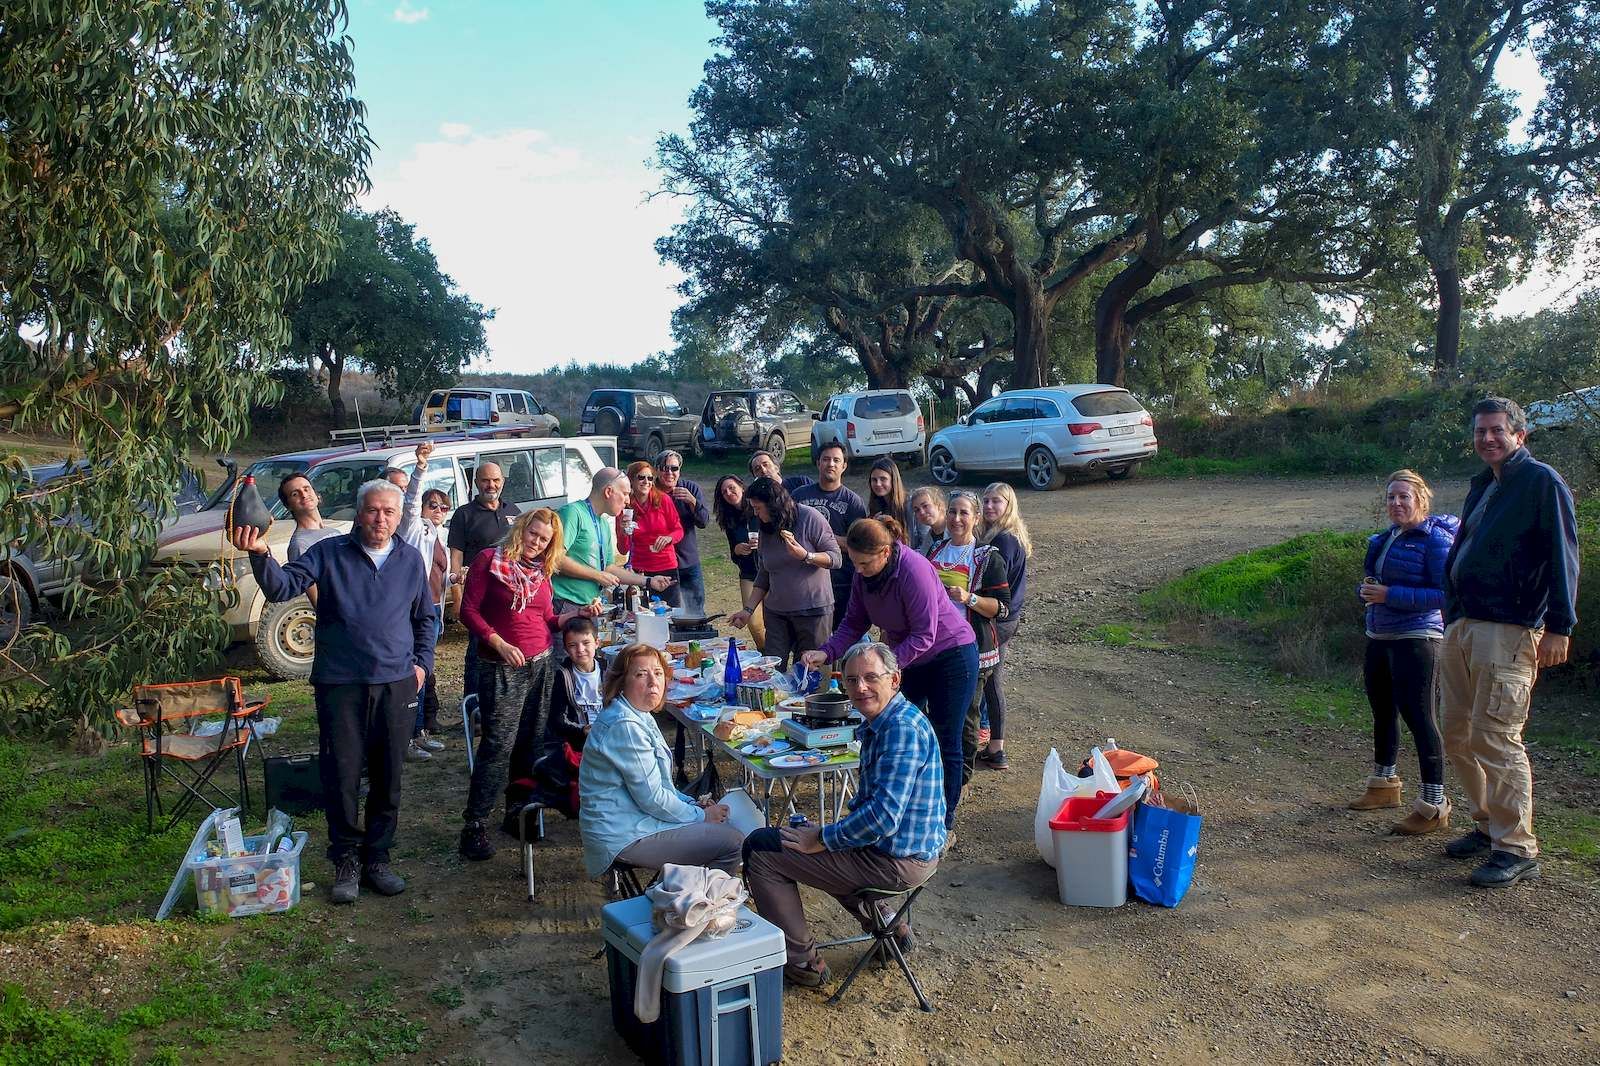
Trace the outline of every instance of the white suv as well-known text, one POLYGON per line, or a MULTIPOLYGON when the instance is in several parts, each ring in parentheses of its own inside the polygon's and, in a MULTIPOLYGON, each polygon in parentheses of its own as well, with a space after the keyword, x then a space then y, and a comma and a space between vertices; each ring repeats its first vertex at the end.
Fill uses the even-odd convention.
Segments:
POLYGON ((853 461, 858 457, 893 456, 919 466, 923 461, 926 441, 925 421, 916 400, 908 390, 896 389, 837 394, 830 399, 819 421, 813 424, 811 432, 811 454, 814 461, 822 445, 837 442, 844 446, 848 460, 853 461))
POLYGON ((956 483, 965 471, 1025 473, 1030 486, 1041 491, 1061 487, 1067 474, 1105 472, 1113 481, 1127 478, 1158 451, 1151 417, 1128 390, 1099 384, 1081 384, 1007 392, 982 403, 956 424, 936 432, 929 445, 929 467, 934 480, 946 486, 956 483))

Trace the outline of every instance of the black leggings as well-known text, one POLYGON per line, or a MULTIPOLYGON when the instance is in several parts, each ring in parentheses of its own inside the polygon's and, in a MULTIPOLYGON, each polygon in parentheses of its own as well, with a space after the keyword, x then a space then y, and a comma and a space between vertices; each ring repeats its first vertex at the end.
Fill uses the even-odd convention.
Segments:
POLYGON ((1368 638, 1364 670, 1365 687, 1374 716, 1374 763, 1380 766, 1395 765, 1399 744, 1398 722, 1402 718, 1413 736, 1423 784, 1443 785, 1443 763, 1440 738, 1432 716, 1431 695, 1439 641, 1420 638, 1381 640, 1368 638))

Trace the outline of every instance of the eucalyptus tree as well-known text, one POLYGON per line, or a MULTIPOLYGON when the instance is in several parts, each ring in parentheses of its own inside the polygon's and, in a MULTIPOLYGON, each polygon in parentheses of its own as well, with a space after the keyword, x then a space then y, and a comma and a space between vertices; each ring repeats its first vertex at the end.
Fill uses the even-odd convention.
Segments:
MULTIPOLYGON (((0 417, 13 431, 57 434, 85 461, 74 473, 41 486, 31 482, 19 451, 0 447, 0 545, 22 544, 48 558, 75 560, 85 574, 66 598, 67 625, 57 632, 36 626, 0 637, 0 727, 17 727, 24 712, 51 722, 94 721, 125 699, 131 681, 187 678, 228 636, 213 592, 183 565, 149 565, 159 526, 171 507, 188 450, 223 451, 245 431, 250 404, 268 389, 260 367, 290 339, 282 305, 333 261, 341 212, 364 185, 369 146, 362 105, 355 97, 344 6, 337 0, 259 0, 198 5, 130 0, 36 0, 7 6, 0 35, 0 417)), ((27 590, 16 580, 5 583, 14 615, 27 590)))

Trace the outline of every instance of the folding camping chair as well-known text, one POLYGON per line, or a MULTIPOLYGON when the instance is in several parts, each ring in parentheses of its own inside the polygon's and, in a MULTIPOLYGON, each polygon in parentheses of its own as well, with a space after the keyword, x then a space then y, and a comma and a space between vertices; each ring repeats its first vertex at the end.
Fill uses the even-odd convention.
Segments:
POLYGON ((208 681, 134 686, 133 707, 116 710, 117 721, 135 730, 144 772, 148 828, 153 831, 157 813, 169 817, 165 829, 175 825, 197 800, 213 810, 228 807, 249 810, 249 791, 244 758, 255 735, 255 725, 269 699, 246 700, 238 677, 225 677, 208 681), (164 809, 159 788, 163 775, 178 783, 181 791, 169 815, 164 809), (237 778, 237 794, 231 794, 214 779, 218 770, 231 758, 237 778), (214 803, 207 792, 221 800, 214 803))

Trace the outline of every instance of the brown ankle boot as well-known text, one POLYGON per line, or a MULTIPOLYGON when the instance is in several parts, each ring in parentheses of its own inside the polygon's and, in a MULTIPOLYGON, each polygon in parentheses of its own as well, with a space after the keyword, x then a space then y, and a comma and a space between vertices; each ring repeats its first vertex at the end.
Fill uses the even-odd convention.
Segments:
POLYGON ((1362 796, 1348 804, 1348 810, 1369 810, 1399 807, 1401 803, 1402 781, 1396 776, 1388 778, 1368 777, 1366 784, 1366 790, 1362 796))
POLYGON ((1396 835, 1424 835, 1448 828, 1451 807, 1447 797, 1442 805, 1433 805, 1418 798, 1413 804, 1411 811, 1391 828, 1390 833, 1396 835))

